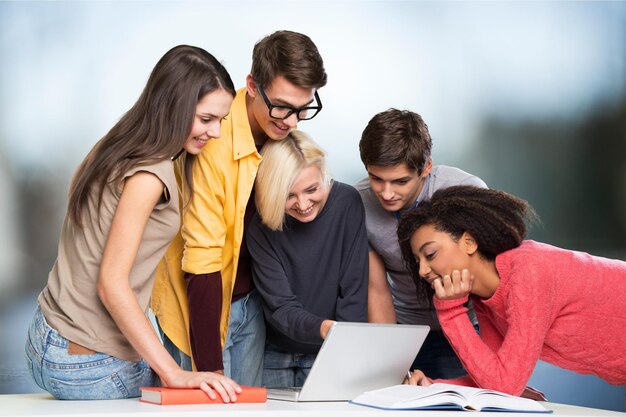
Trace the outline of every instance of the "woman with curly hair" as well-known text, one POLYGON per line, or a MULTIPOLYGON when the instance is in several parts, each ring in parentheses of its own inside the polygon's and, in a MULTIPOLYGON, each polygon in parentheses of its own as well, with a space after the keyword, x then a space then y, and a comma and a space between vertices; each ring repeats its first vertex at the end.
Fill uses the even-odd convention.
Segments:
MULTIPOLYGON (((418 290, 431 296, 444 332, 468 372, 469 376, 445 382, 493 389, 516 395, 522 393, 539 359, 563 368, 584 374, 594 374, 612 384, 626 385, 626 357, 623 350, 626 345, 626 298, 614 296, 626 292, 626 262, 594 256, 525 239, 527 232, 527 222, 535 219, 535 213, 526 201, 500 191, 464 186, 455 186, 435 192, 430 201, 424 202, 400 219, 398 235, 404 258, 418 282, 418 290), (470 297, 473 301, 480 327, 479 336, 467 316, 465 304, 470 297)), ((408 382, 428 386, 432 381, 418 369, 408 382)))

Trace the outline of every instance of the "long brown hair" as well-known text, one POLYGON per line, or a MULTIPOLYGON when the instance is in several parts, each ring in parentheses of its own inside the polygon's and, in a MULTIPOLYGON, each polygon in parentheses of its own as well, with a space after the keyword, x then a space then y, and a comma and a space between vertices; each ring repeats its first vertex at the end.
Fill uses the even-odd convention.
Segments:
MULTIPOLYGON (((198 47, 179 45, 169 50, 158 62, 152 71, 145 88, 136 102, 120 119, 103 138, 99 140, 79 166, 73 178, 69 192, 68 215, 74 223, 81 225, 81 213, 91 194, 95 191, 99 209, 104 189, 108 182, 118 187, 126 171, 137 165, 148 164, 171 158, 175 155, 179 155, 191 130, 197 104, 205 95, 219 89, 223 89, 234 96, 235 92, 233 83, 228 73, 222 64, 208 52, 198 47)), ((192 191, 191 167, 195 158, 191 155, 185 155, 184 162, 185 182, 192 191)))

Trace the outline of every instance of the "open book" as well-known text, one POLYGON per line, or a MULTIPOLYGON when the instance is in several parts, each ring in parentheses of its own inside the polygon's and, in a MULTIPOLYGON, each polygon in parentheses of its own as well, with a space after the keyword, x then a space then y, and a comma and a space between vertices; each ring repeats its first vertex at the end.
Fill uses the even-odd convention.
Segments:
POLYGON ((365 392, 354 399, 350 403, 384 409, 411 410, 427 410, 450 409, 482 411, 518 412, 539 413, 552 413, 540 403, 530 399, 518 397, 491 390, 439 383, 435 383, 428 387, 407 385, 397 385, 377 390, 365 392))
MULTIPOLYGON (((203 391, 199 388, 177 388, 155 387, 140 387, 142 396, 139 401, 163 405, 198 404, 224 404, 220 395, 216 393, 216 399, 212 399, 203 391)), ((262 387, 241 386, 242 392, 237 395, 237 403, 257 403, 266 402, 267 398, 266 388, 262 387)))

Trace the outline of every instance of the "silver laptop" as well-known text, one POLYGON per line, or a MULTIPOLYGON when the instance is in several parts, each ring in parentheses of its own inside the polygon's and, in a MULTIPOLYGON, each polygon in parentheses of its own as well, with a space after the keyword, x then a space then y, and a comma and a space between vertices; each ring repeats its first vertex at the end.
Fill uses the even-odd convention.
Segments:
POLYGON ((271 399, 293 401, 347 401, 366 391, 382 388, 401 383, 423 343, 429 331, 429 326, 415 325, 337 322, 331 328, 326 337, 302 388, 287 387, 283 388, 272 388, 267 390, 267 397, 271 399))

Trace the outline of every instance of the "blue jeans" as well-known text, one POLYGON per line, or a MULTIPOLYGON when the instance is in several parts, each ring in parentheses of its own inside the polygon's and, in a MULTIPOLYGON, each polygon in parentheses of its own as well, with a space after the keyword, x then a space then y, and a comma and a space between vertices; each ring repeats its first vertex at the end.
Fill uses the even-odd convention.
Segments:
POLYGON ((126 361, 113 356, 97 352, 93 354, 68 354, 68 340, 47 324, 41 311, 38 306, 29 329, 25 347, 27 366, 37 385, 59 399, 76 400, 92 400, 121 399, 141 396, 139 387, 160 385, 158 377, 143 360, 136 362, 126 361))
POLYGON ((175 361, 183 370, 192 371, 192 364, 191 357, 186 354, 179 349, 164 332, 161 327, 157 319, 156 318, 157 327, 163 344, 165 348, 175 361))
POLYGON ((247 296, 232 303, 230 317, 228 333, 224 348, 223 356, 224 372, 240 384, 251 386, 262 386, 265 337, 265 325, 260 294, 255 288, 247 296))
MULTIPOLYGON (((223 353, 224 373, 240 384, 251 386, 261 386, 263 371, 263 360, 265 337, 265 327, 260 296, 257 290, 253 290, 247 296, 232 303, 228 333, 223 353)), ((159 330, 165 347, 182 369, 192 370, 191 358, 176 347, 159 326, 159 330)))
POLYGON ((263 376, 263 385, 269 388, 296 387, 302 387, 309 373, 317 354, 296 353, 286 352, 268 342, 265 346, 265 350, 263 376))
POLYGON ((419 369, 428 377, 432 379, 450 379, 465 376, 467 373, 442 331, 435 331, 431 330, 428 335, 413 363, 410 370, 419 369))

